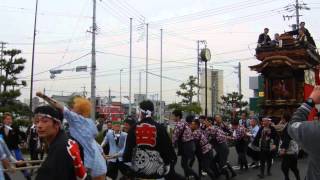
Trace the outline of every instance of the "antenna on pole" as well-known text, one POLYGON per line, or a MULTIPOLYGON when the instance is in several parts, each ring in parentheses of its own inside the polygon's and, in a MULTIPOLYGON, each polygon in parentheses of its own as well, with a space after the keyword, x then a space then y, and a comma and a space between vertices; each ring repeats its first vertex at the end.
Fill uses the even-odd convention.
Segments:
POLYGON ((300 3, 299 0, 295 0, 295 4, 290 4, 284 7, 285 11, 287 11, 289 13, 294 13, 290 15, 283 15, 284 22, 286 20, 290 20, 294 18, 296 18, 296 24, 293 24, 289 26, 293 28, 293 30, 297 30, 299 27, 300 21, 300 17, 304 16, 300 14, 300 11, 303 10, 310 10, 306 3, 300 3))

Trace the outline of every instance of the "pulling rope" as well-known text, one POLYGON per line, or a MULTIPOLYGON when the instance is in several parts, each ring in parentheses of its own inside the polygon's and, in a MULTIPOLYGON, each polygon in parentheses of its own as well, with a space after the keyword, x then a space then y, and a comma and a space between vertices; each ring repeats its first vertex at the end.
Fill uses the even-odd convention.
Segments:
POLYGON ((25 170, 33 169, 37 169, 41 167, 42 166, 38 165, 36 166, 32 166, 22 167, 7 169, 2 170, 5 172, 11 172, 25 170))
MULTIPOLYGON (((37 169, 41 167, 41 165, 29 165, 31 166, 21 167, 13 167, 9 169, 3 169, 4 172, 11 172, 24 170, 37 169)), ((29 164, 36 164, 43 163, 44 160, 30 160, 28 161, 24 161, 10 162, 10 164, 20 165, 29 164)))

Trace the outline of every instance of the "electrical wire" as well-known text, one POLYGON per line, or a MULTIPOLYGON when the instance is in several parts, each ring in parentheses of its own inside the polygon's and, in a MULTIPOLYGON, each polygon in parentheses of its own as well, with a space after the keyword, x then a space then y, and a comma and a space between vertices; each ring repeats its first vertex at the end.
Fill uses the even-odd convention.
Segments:
POLYGON ((186 15, 175 17, 153 22, 150 22, 150 24, 155 25, 160 24, 163 26, 164 24, 168 24, 171 25, 188 21, 188 22, 196 20, 201 19, 207 18, 212 16, 224 14, 229 12, 233 12, 249 8, 257 6, 261 6, 261 3, 267 4, 268 3, 272 3, 276 1, 272 0, 255 0, 252 2, 249 1, 241 2, 233 4, 229 6, 219 7, 221 8, 216 8, 198 12, 197 13, 193 13, 186 15))
MULTIPOLYGON (((62 13, 58 12, 41 11, 37 13, 39 14, 37 15, 42 16, 60 16, 66 18, 82 18, 89 19, 92 17, 88 16, 78 16, 78 15, 62 13)), ((20 7, 2 6, 0 6, 2 13, 3 11, 12 12, 16 13, 18 11, 20 13, 33 15, 34 13, 34 9, 25 8, 21 7, 20 7)))

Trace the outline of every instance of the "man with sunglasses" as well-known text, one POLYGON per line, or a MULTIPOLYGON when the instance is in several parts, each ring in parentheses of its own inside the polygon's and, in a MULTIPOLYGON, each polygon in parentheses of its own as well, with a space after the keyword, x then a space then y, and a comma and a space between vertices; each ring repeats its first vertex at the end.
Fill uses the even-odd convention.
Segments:
POLYGON ((44 139, 49 146, 48 150, 48 154, 46 158, 39 169, 37 175, 36 180, 70 180, 85 179, 87 175, 86 170, 84 166, 81 158, 79 145, 73 140, 69 138, 66 134, 61 128, 63 117, 62 112, 55 109, 49 106, 41 106, 36 108, 34 113, 35 115, 35 121, 39 137, 44 139))

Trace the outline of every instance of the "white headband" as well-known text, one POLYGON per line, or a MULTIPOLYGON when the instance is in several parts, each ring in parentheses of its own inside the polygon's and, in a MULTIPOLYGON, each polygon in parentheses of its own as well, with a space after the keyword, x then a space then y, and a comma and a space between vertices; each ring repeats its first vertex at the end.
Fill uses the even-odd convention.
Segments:
POLYGON ((57 119, 58 118, 53 117, 50 115, 49 114, 37 113, 36 115, 35 113, 35 118, 37 116, 49 118, 60 123, 61 123, 61 120, 57 119))
POLYGON ((272 119, 267 117, 261 119, 264 120, 272 121, 272 119))
POLYGON ((140 112, 144 113, 146 117, 147 118, 153 117, 152 116, 152 112, 150 110, 146 110, 140 109, 140 112))

